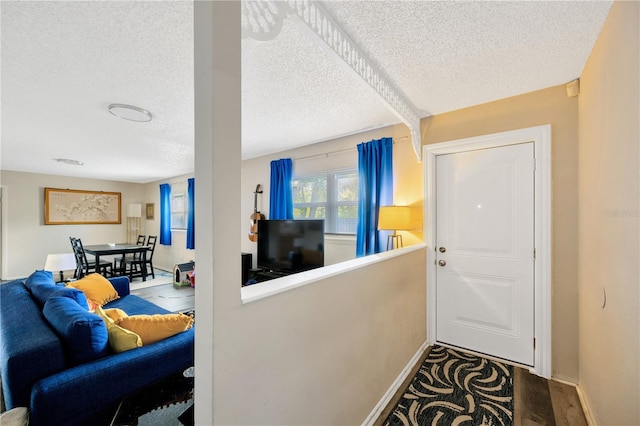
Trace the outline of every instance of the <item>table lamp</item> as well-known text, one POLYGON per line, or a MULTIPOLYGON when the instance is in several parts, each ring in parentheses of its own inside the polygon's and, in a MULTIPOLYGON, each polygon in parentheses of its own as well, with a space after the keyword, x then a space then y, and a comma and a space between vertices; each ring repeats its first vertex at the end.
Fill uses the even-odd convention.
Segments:
POLYGON ((378 230, 393 230, 393 235, 388 235, 387 242, 387 250, 394 248, 394 241, 395 243, 395 248, 403 247, 402 235, 397 234, 397 230, 409 230, 413 229, 411 225, 411 214, 410 207, 406 206, 382 206, 379 211, 378 230))
POLYGON ((76 270, 76 262, 75 257, 73 253, 64 253, 60 254, 48 254, 44 268, 44 270, 54 272, 60 272, 60 282, 64 281, 63 272, 69 270, 76 270))
POLYGON ((127 211, 127 225, 126 223, 127 231, 127 243, 131 244, 135 243, 136 236, 140 233, 141 229, 142 205, 140 204, 129 204, 127 211))

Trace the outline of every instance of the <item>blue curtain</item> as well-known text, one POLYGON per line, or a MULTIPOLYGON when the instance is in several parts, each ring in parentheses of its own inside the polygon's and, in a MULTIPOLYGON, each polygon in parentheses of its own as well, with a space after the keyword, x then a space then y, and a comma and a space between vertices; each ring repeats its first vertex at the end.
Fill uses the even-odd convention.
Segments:
POLYGON ((195 249, 195 178, 188 178, 188 199, 187 220, 186 243, 186 249, 195 249))
POLYGON ((169 184, 161 184, 160 187, 160 245, 171 245, 171 188, 169 184))
POLYGON ((393 146, 391 137, 358 144, 358 165, 359 183, 358 206, 358 220, 356 240, 356 256, 359 257, 384 251, 386 242, 382 240, 380 233, 377 229, 379 213, 379 206, 393 205, 393 167, 392 158, 393 146))
POLYGON ((292 160, 288 158, 286 159, 275 160, 271 162, 270 195, 270 206, 268 219, 293 219, 293 197, 291 184, 292 176, 292 160))

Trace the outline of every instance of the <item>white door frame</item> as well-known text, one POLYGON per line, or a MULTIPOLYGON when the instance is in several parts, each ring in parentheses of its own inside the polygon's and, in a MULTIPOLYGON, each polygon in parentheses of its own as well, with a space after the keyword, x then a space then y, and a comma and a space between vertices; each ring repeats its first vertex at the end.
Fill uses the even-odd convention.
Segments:
POLYGON ((427 246, 427 344, 436 344, 436 269, 434 265, 436 245, 435 237, 436 221, 436 157, 440 155, 505 146, 534 141, 534 151, 536 166, 534 196, 535 201, 534 222, 535 235, 534 239, 536 252, 534 286, 534 320, 536 347, 534 354, 534 366, 529 370, 540 377, 551 378, 551 358, 551 232, 551 125, 544 125, 456 140, 423 146, 425 202, 425 242, 427 246))

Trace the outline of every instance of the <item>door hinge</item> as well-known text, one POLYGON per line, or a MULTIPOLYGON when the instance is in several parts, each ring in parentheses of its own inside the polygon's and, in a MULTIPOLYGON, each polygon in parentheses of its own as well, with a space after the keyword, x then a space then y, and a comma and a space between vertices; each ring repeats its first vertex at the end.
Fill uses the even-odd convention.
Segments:
POLYGON ((533 251, 533 259, 536 260, 536 248, 534 248, 533 251))
POLYGON ((533 341, 533 349, 536 350, 536 339, 534 336, 533 341))
POLYGON ((537 163, 536 158, 533 158, 533 171, 535 172, 537 167, 537 163))

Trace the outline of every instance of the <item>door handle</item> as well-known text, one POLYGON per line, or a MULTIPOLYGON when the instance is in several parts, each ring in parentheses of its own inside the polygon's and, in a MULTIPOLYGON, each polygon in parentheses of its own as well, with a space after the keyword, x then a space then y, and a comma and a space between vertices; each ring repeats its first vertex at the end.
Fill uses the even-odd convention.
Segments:
POLYGON ((439 251, 440 253, 444 253, 446 252, 446 248, 444 247, 439 247, 439 251))
POLYGON ((447 263, 443 260, 439 260, 438 263, 439 266, 444 267, 446 264, 447 263))

